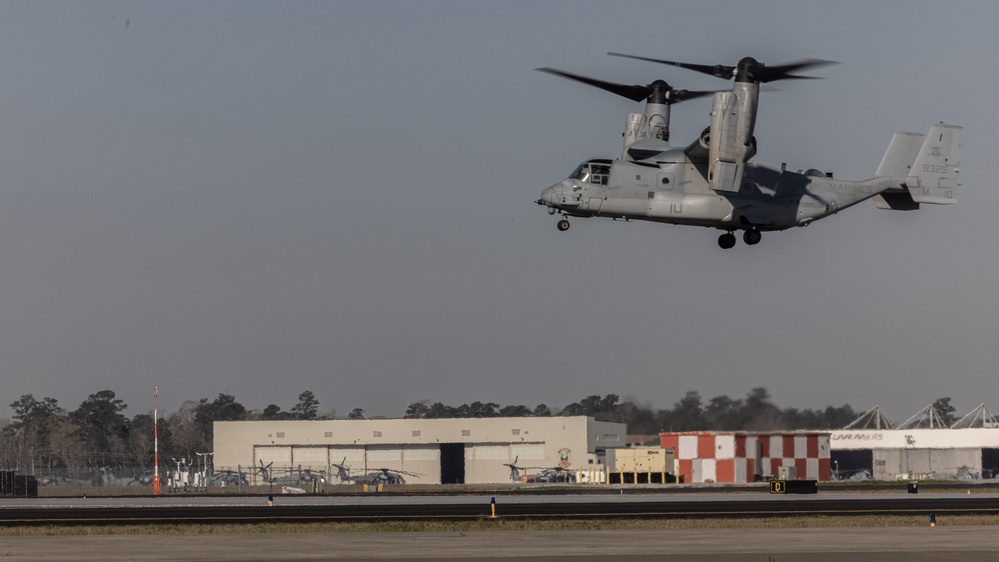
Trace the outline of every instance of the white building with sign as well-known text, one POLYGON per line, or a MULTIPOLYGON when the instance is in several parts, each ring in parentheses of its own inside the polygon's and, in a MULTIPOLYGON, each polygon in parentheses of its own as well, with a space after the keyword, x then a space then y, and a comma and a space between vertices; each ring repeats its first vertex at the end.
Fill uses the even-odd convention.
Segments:
POLYGON ((876 480, 900 480, 936 478, 947 479, 957 478, 965 479, 993 478, 999 475, 999 428, 983 428, 887 429, 835 430, 830 432, 830 444, 833 475, 846 479, 865 470, 876 480))

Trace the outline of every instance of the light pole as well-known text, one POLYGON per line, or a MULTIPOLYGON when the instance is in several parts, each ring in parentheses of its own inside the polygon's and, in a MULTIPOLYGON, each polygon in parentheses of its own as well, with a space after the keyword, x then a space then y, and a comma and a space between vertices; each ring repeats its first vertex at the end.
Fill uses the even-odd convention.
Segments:
POLYGON ((194 453, 201 459, 201 471, 200 476, 201 486, 207 488, 207 477, 212 470, 211 467, 211 459, 215 452, 206 452, 204 453, 194 453))

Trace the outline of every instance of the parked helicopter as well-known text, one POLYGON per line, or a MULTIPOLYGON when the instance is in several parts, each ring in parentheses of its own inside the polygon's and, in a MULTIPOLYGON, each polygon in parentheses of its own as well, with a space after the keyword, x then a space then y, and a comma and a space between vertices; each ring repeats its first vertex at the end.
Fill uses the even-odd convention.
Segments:
POLYGON ((273 465, 273 460, 265 466, 262 459, 259 459, 260 468, 253 467, 255 468, 255 473, 259 473, 264 483, 268 483, 272 484, 274 480, 273 475, 271 469, 273 465))
POLYGON ((792 73, 835 62, 809 59, 771 67, 746 56, 736 66, 702 65, 609 53, 613 55, 675 66, 727 79, 735 78, 731 91, 714 92, 709 126, 690 144, 676 148, 669 143, 669 105, 711 93, 674 90, 662 79, 643 86, 611 83, 550 68, 537 69, 596 87, 636 101, 646 100, 645 114, 631 113, 625 124, 623 153, 619 159, 593 159, 582 163, 565 179, 544 190, 536 203, 547 207, 550 214, 559 213, 558 229, 564 231, 571 227, 567 217, 605 217, 707 227, 726 231, 717 239, 720 248, 731 249, 736 243, 735 231, 742 231, 746 245, 759 244, 763 232, 803 227, 871 198, 879 209, 916 210, 922 204, 951 204, 956 202, 960 156, 960 127, 942 123, 932 125, 927 135, 896 131, 872 180, 844 181, 814 169, 790 173, 784 164, 775 169, 752 161, 758 147, 754 134, 761 84, 780 80, 815 78, 792 73))
POLYGON ((511 470, 510 477, 511 481, 516 482, 521 482, 521 471, 526 469, 528 467, 521 467, 517 466, 517 462, 519 458, 517 455, 512 463, 503 463, 503 465, 507 467, 511 470))
POLYGON ((224 487, 229 486, 246 486, 249 482, 246 473, 240 470, 236 471, 229 469, 217 470, 207 478, 207 485, 224 487))
POLYGON ((350 475, 350 467, 345 465, 346 458, 340 463, 331 463, 337 470, 337 475, 341 483, 348 484, 348 483, 373 485, 384 484, 406 484, 405 476, 420 477, 425 476, 418 473, 380 468, 366 474, 354 476, 350 475))
POLYGON ((512 463, 502 463, 511 470, 510 477, 512 482, 535 483, 573 483, 577 480, 574 473, 560 466, 550 467, 522 467, 517 465, 518 457, 517 456, 512 463), (528 474, 527 470, 540 470, 541 472, 534 474, 528 474))

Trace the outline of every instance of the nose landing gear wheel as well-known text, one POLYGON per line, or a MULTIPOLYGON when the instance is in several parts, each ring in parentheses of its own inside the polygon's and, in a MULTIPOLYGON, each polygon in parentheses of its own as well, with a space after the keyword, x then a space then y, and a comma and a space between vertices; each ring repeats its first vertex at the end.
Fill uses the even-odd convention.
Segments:
POLYGON ((565 231, 569 229, 570 225, 569 221, 562 219, 564 220, 560 220, 557 224, 557 227, 559 231, 565 231))
POLYGON ((723 249, 730 249, 734 247, 736 243, 736 238, 734 234, 730 232, 720 235, 718 241, 719 246, 723 249))
POLYGON ((751 229, 744 232, 743 236, 744 242, 748 245, 755 245, 759 243, 762 238, 762 234, 759 230, 755 229, 751 229))

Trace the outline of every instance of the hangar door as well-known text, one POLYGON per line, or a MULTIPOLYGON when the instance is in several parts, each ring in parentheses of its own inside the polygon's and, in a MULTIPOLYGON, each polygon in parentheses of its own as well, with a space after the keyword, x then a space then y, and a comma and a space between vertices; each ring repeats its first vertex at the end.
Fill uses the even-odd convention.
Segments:
POLYGON ((441 484, 465 484, 465 445, 462 443, 442 443, 440 447, 441 484))
POLYGON ((290 470, 292 459, 292 451, 291 447, 283 446, 256 446, 254 449, 253 483, 258 484, 265 483, 273 478, 284 475, 286 471, 290 470))
POLYGON ((273 466, 290 466, 292 461, 291 447, 256 446, 254 452, 255 460, 255 466, 267 466, 273 463, 273 466))
MULTIPOLYGON (((865 471, 868 478, 873 475, 873 450, 836 450, 830 451, 830 461, 833 477, 843 480, 848 479, 865 471)), ((858 478, 863 478, 863 476, 858 476, 858 478)))
POLYGON ((989 479, 999 477, 999 449, 993 448, 982 448, 982 472, 981 477, 989 479))

